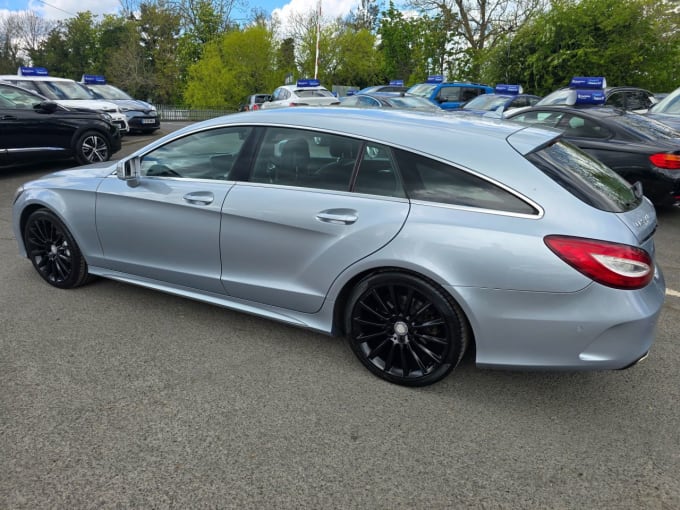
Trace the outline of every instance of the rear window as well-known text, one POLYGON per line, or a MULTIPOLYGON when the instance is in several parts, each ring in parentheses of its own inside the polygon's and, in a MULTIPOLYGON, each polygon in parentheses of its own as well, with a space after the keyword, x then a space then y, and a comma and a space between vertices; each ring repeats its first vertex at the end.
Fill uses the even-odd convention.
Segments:
POLYGON ((299 97, 334 97, 332 93, 325 89, 296 89, 295 94, 299 97))
POLYGON ((564 188, 582 201, 598 209, 610 212, 625 212, 636 208, 642 199, 641 195, 637 196, 630 184, 609 168, 576 147, 563 141, 558 141, 526 156, 530 161, 547 175, 564 188))
POLYGON ((610 118, 610 120, 627 131, 644 139, 651 141, 655 141, 660 139, 669 140, 680 138, 680 133, 667 125, 650 118, 640 115, 632 113, 627 113, 610 118))

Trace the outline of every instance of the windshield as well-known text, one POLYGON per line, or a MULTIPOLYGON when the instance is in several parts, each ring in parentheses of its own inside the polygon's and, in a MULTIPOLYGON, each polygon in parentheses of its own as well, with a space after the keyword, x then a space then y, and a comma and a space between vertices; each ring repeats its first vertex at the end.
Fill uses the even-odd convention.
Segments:
POLYGON ((536 103, 536 106, 557 105, 573 104, 575 99, 571 96, 575 95, 574 91, 570 89, 561 89, 550 94, 546 96, 536 103))
POLYGON ((96 99, 92 93, 83 86, 74 81, 65 81, 42 81, 36 82, 45 96, 57 100, 89 100, 96 99))
POLYGON ((510 99, 506 96, 498 96, 490 94, 484 94, 477 97, 467 103, 463 107, 463 109, 484 110, 492 111, 505 104, 510 99))
POLYGON ((417 96, 422 97, 429 98, 436 86, 436 84, 418 84, 408 89, 408 93, 417 96))
POLYGON ((134 99, 121 90, 111 85, 105 84, 92 84, 86 86, 96 93, 95 94, 103 99, 118 100, 129 100, 134 99))
POLYGON ((675 115, 680 115, 680 87, 656 104, 652 110, 653 113, 661 113, 675 115))
POLYGON ((680 133, 667 125, 648 117, 633 113, 628 112, 610 118, 611 121, 630 133, 649 141, 664 140, 675 140, 680 138, 680 133))

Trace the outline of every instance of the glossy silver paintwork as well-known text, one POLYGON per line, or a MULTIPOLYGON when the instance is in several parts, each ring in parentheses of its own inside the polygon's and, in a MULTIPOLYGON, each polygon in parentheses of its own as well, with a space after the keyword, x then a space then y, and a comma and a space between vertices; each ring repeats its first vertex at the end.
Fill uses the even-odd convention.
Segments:
POLYGON ((556 137, 554 132, 485 120, 392 111, 315 108, 299 108, 232 115, 185 128, 151 144, 130 157, 143 155, 174 139, 222 125, 288 126, 346 135, 412 151, 455 165, 501 186, 534 206, 536 214, 519 214, 388 197, 248 182, 142 176, 137 187, 117 178, 114 164, 102 164, 61 172, 27 184, 14 205, 14 229, 21 253, 25 256, 20 223, 24 211, 36 206, 49 207, 67 224, 87 260, 90 272, 328 333, 343 333, 334 317, 341 295, 360 276, 386 267, 411 272, 438 283, 462 307, 473 331, 478 364, 483 366, 581 369, 624 367, 637 359, 650 348, 665 289, 661 270, 647 287, 634 291, 615 290, 595 283, 560 260, 543 244, 544 235, 572 235, 643 246, 653 255, 654 208, 646 200, 635 210, 620 215, 596 210, 572 196, 521 156, 556 137))

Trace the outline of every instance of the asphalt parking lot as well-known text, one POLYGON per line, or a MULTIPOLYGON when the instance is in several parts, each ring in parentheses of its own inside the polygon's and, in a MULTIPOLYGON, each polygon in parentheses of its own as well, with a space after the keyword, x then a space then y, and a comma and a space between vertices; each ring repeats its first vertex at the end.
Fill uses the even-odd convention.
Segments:
MULTIPOLYGON (((112 281, 98 280, 77 290, 61 291, 44 284, 27 260, 19 258, 11 227, 11 198, 19 183, 53 171, 53 166, 0 172, 0 467, 0 509, 77 508, 336 508, 680 509, 680 349, 680 207, 660 211, 656 253, 669 287, 656 341, 648 359, 626 371, 585 373, 502 372, 477 369, 469 355, 454 374, 434 386, 418 389, 395 386, 373 377, 356 359, 342 341, 216 307, 112 281)), ((118 158, 148 142, 152 137, 129 135, 118 158)))

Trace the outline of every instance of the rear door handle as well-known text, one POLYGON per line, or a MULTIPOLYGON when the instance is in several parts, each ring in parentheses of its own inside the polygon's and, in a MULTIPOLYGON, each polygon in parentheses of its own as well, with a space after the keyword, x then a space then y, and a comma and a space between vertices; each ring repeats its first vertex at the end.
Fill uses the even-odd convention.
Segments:
POLYGON ((355 223, 358 219, 357 211, 350 209, 331 209, 319 212, 316 216, 317 221, 328 223, 349 225, 355 223))
POLYGON ((212 192, 206 191, 200 191, 188 193, 183 196, 183 199, 187 202, 194 205, 207 205, 211 204, 214 200, 214 196, 212 192))

